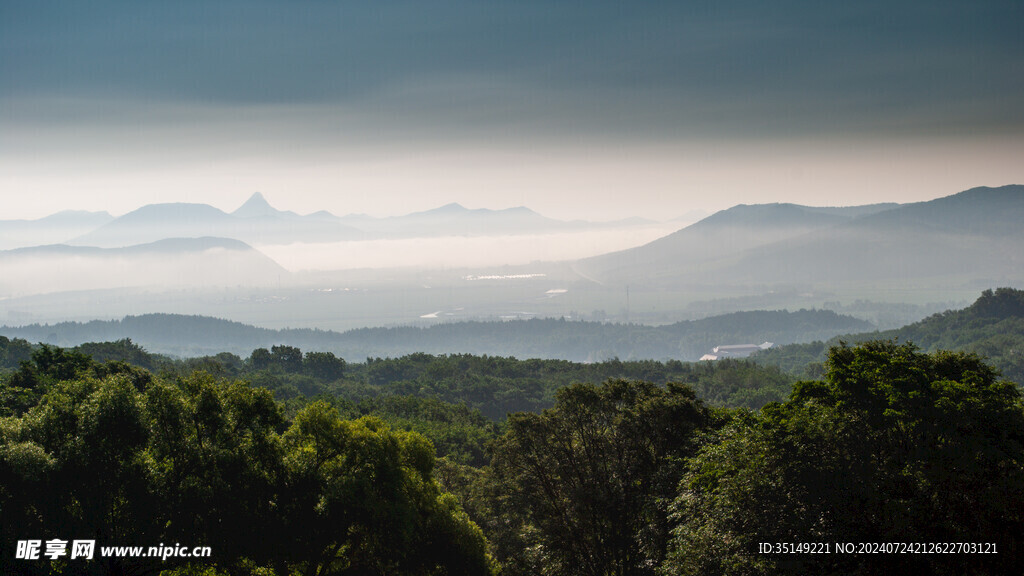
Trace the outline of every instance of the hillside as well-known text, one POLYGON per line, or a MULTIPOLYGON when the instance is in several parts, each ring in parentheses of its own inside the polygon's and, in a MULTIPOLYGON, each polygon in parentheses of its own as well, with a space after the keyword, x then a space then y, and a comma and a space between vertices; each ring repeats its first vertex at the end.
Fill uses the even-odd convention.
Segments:
POLYGON ((925 351, 949 350, 974 352, 983 356, 1007 378, 1024 385, 1024 291, 1010 288, 1000 288, 995 290, 985 290, 971 306, 960 310, 950 310, 898 329, 882 331, 849 334, 832 338, 827 341, 808 344, 796 344, 756 354, 753 358, 762 363, 776 365, 790 372, 801 372, 808 364, 823 362, 828 346, 844 341, 851 344, 870 340, 887 339, 913 343, 925 351))
POLYGON ((844 224, 750 251, 733 266, 718 271, 712 278, 768 282, 820 282, 850 285, 876 283, 893 286, 910 284, 990 282, 1012 284, 1024 280, 1024 234, 1019 225, 1024 213, 1024 186, 1006 186, 1001 188, 975 188, 950 197, 908 205, 856 219, 844 224))
POLYGON ((573 266, 580 275, 605 283, 619 283, 628 282, 655 283, 671 279, 683 270, 696 270, 755 247, 802 235, 814 230, 844 222, 853 217, 838 209, 823 212, 819 209, 792 204, 768 204, 764 205, 740 205, 714 214, 681 230, 637 248, 581 260, 573 266))
POLYGON ((718 213, 674 234, 632 250, 584 260, 575 265, 581 274, 603 283, 630 283, 662 288, 685 286, 716 286, 720 287, 797 285, 830 290, 870 288, 874 290, 974 287, 980 282, 1007 284, 1024 283, 1024 233, 1018 224, 1024 217, 1024 186, 1015 185, 998 188, 975 188, 955 195, 926 202, 894 206, 883 205, 876 211, 825 212, 793 205, 742 206, 718 213))

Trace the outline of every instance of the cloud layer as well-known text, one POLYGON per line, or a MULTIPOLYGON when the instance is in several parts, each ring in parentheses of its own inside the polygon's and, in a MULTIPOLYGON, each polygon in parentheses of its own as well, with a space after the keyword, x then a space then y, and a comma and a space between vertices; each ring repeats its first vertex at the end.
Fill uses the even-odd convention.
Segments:
MULTIPOLYGON (((1019 153, 1024 123, 1024 4, 1012 0, 821 3, 806 1, 645 2, 411 1, 353 2, 226 0, 215 2, 39 1, 13 0, 0 6, 0 126, 0 166, 7 174, 0 186, 35 195, 146 195, 154 201, 240 202, 254 190, 302 196, 301 203, 347 212, 328 192, 348 194, 353 211, 421 209, 456 200, 473 206, 473 181, 451 177, 451 169, 474 175, 480 206, 518 205, 538 189, 563 197, 547 211, 558 217, 609 182, 652 206, 674 192, 698 204, 711 195, 737 199, 763 182, 736 179, 720 166, 730 165, 746 178, 771 156, 782 172, 800 172, 813 161, 849 150, 850 163, 836 171, 813 169, 825 176, 885 169, 885 164, 863 162, 878 149, 906 149, 910 158, 938 148, 932 167, 960 158, 965 171, 954 174, 947 189, 924 192, 938 179, 925 168, 895 175, 895 181, 918 180, 914 194, 898 197, 900 184, 886 186, 890 199, 905 201, 948 194, 970 186, 1024 179, 1020 170, 983 159, 1019 153), (588 157, 594 160, 595 177, 573 176, 588 157), (618 159, 624 170, 609 178, 607 162, 618 159), (422 168, 439 156, 438 171, 422 168), (499 184, 522 179, 517 189, 499 184), (552 193, 548 181, 564 184, 552 193)), ((794 179, 803 196, 776 199, 806 202, 813 191, 794 179)), ((825 203, 855 203, 857 199, 838 194, 825 203)), ((784 177, 770 186, 772 194, 788 188, 784 177)))

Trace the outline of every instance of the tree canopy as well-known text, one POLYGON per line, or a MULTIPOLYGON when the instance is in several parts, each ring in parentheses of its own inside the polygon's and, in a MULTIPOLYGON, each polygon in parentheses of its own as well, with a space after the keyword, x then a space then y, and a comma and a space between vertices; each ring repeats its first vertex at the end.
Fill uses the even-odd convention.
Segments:
POLYGON ((99 546, 182 544, 211 546, 214 557, 191 564, 184 559, 136 558, 55 559, 36 562, 14 561, 6 548, 0 559, 3 574, 138 574, 217 567, 227 573, 332 574, 490 574, 493 569, 481 530, 471 522, 452 496, 442 493, 433 476, 434 446, 416 432, 393 430, 378 418, 344 421, 335 409, 322 402, 310 403, 290 423, 268 390, 198 372, 182 377, 156 377, 122 363, 97 364, 84 355, 44 347, 14 380, 31 381, 40 395, 25 409, 0 421, 0 539, 6 543, 32 538, 94 538, 99 546))
POLYGON ((353 574, 603 576, 680 576, 694 574, 1021 574, 1024 568, 1024 404, 1019 388, 972 352, 923 351, 910 344, 882 341, 831 347, 818 379, 793 383, 778 370, 742 361, 697 364, 612 361, 594 364, 492 357, 415 355, 348 366, 338 359, 283 346, 264 351, 268 365, 226 354, 161 365, 157 374, 121 359, 145 353, 126 340, 73 350, 40 345, 0 380, 0 543, 31 538, 96 538, 98 546, 179 542, 213 547, 213 558, 199 560, 132 558, 14 561, 9 546, 0 555, 0 574, 161 574, 165 576, 278 576, 353 574), (997 553, 839 553, 839 543, 933 545, 968 543, 997 553), (830 545, 830 554, 787 554, 761 550, 763 543, 830 545), (515 412, 498 422, 476 406, 495 412, 525 400, 537 411, 515 412), (601 385, 581 382, 610 374, 601 385))
POLYGON ((667 501, 675 491, 684 458, 693 454, 695 434, 710 424, 710 411, 696 398, 691 388, 673 384, 664 389, 649 383, 614 380, 601 385, 577 384, 558 390, 555 407, 540 414, 521 413, 510 416, 507 431, 495 448, 494 466, 498 506, 512 526, 498 546, 509 573, 536 573, 564 575, 651 575, 663 559, 668 536, 667 501))
POLYGON ((738 419, 721 431, 690 463, 674 508, 677 521, 669 574, 866 574, 899 572, 921 574, 1007 574, 1024 572, 1024 416, 1019 389, 973 354, 945 352, 924 354, 912 345, 877 340, 854 347, 841 346, 830 349, 824 381, 797 383, 788 402, 766 406, 759 414, 738 419), (999 554, 821 554, 759 555, 758 542, 993 543, 999 554))

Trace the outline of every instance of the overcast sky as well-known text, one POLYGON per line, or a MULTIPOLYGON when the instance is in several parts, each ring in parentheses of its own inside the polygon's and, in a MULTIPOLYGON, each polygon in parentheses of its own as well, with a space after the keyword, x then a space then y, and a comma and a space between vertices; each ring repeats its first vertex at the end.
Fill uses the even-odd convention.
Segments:
POLYGON ((152 202, 204 202, 231 211, 257 190, 279 209, 393 215, 459 202, 471 208, 525 205, 551 217, 609 219, 635 215, 661 219, 743 203, 784 201, 820 205, 926 200, 976 186, 1024 182, 1024 1, 670 1, 338 1, 180 0, 175 2, 2 0, 0 9, 0 219, 39 217, 64 208, 107 210, 117 215, 152 202))

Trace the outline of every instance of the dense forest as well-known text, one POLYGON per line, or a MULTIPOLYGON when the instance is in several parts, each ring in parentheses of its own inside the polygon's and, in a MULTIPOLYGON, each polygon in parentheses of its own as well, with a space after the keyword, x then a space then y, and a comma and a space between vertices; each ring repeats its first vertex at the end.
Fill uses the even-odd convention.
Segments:
POLYGON ((817 379, 796 382, 778 369, 740 360, 697 364, 614 361, 590 364, 492 357, 415 355, 350 364, 332 354, 282 346, 254 350, 246 359, 228 353, 181 361, 153 355, 127 340, 65 349, 2 339, 0 354, 8 368, 0 381, 0 539, 5 542, 0 569, 11 574, 147 574, 184 575, 399 574, 617 575, 875 573, 902 570, 917 574, 1017 574, 1024 563, 1024 407, 1020 390, 973 353, 923 352, 911 344, 881 341, 831 347, 817 379), (172 543, 211 547, 209 559, 106 556, 15 558, 14 542, 88 539, 99 547, 172 543), (838 544, 960 546, 955 554, 845 552, 838 544), (829 547, 829 554, 786 553, 796 545, 829 547))
MULTIPOLYGON (((553 405, 556 390, 576 382, 601 382, 611 379, 643 380, 663 385, 673 382, 690 384, 711 405, 756 409, 770 401, 782 401, 795 379, 773 366, 764 366, 743 360, 727 359, 712 363, 686 363, 678 361, 621 361, 616 359, 595 363, 578 363, 561 360, 527 359, 494 356, 413 354, 396 358, 368 358, 363 363, 349 363, 329 352, 304 352, 298 347, 282 345, 255 349, 246 359, 230 353, 181 360, 149 353, 128 339, 111 342, 83 344, 70 350, 101 362, 121 361, 166 375, 186 375, 198 369, 219 377, 242 379, 271 391, 286 406, 300 405, 311 397, 365 404, 394 396, 431 399, 453 404, 463 404, 493 420, 502 420, 509 412, 538 411, 553 405)), ((1 365, 13 370, 30 357, 34 348, 23 340, 0 337, 0 351, 9 350, 10 361, 1 365)), ((60 349, 42 344, 39 351, 51 351, 60 349)))
POLYGON ((760 363, 777 366, 787 372, 803 376, 820 372, 820 365, 825 359, 830 347, 841 342, 854 343, 880 339, 895 339, 916 344, 926 351, 955 350, 974 352, 982 356, 1005 377, 1018 383, 1024 384, 1024 291, 1007 288, 999 288, 994 290, 985 290, 971 306, 960 310, 948 310, 895 330, 850 334, 812 343, 790 345, 757 353, 754 359, 760 363))

